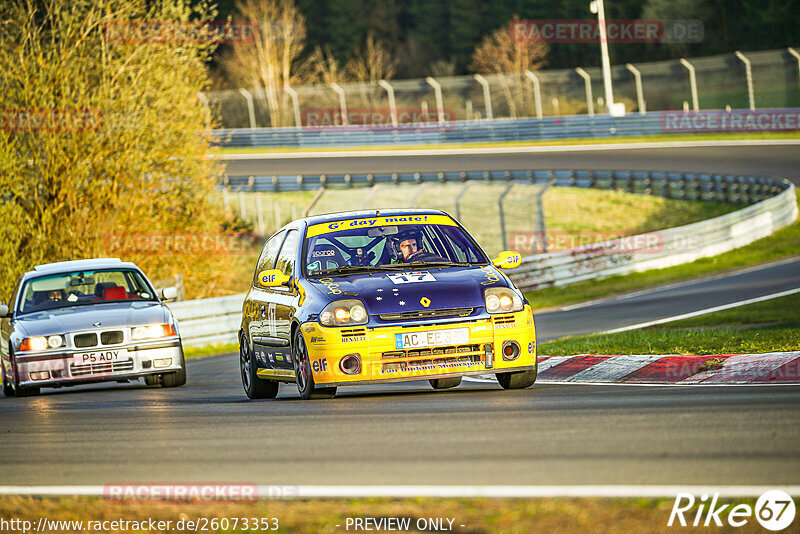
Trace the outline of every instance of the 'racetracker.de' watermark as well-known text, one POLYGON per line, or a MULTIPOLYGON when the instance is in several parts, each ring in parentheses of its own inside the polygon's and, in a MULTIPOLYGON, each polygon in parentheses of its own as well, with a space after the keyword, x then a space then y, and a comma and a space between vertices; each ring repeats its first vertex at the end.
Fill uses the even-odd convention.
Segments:
POLYGON ((0 130, 16 132, 59 132, 82 131, 98 131, 103 125, 103 115, 99 110, 89 109, 49 108, 33 108, 31 109, 0 109, 0 130))
POLYGON ((663 132, 701 132, 772 131, 794 131, 800 129, 800 111, 789 109, 772 109, 770 110, 734 110, 730 111, 720 110, 698 111, 661 111, 660 116, 660 127, 663 132))
POLYGON ((167 254, 172 255, 240 255, 256 252, 259 248, 259 238, 255 234, 247 232, 239 233, 227 233, 153 232, 149 233, 117 232, 106 233, 106 243, 112 253, 122 255, 138 254, 153 255, 167 254))
POLYGON ((255 43, 259 32, 258 24, 250 21, 170 21, 116 20, 106 23, 104 34, 106 42, 114 44, 188 44, 197 45, 220 44, 234 44, 238 43, 249 44, 255 43))
POLYGON ((294 497, 298 494, 298 488, 294 486, 261 486, 251 483, 205 482, 171 483, 157 483, 114 483, 104 486, 103 494, 106 499, 117 501, 206 501, 210 502, 231 501, 241 502, 262 499, 282 499, 294 497))
MULTIPOLYGON (((606 20, 606 41, 612 43, 697 43, 702 41, 704 36, 704 23, 699 20, 606 20)), ((592 19, 578 20, 548 19, 537 19, 535 20, 515 20, 509 23, 509 32, 514 42, 581 43, 598 43, 601 39, 600 27, 597 20, 592 19)))
MULTIPOLYGON (((301 122, 304 127, 349 126, 392 126, 394 122, 392 109, 386 108, 356 109, 348 109, 345 116, 339 108, 311 108, 303 110, 301 117, 301 122)), ((399 127, 417 126, 424 123, 432 123, 438 126, 439 116, 436 110, 424 111, 418 108, 399 108, 395 110, 397 123, 399 127)), ((442 122, 448 123, 454 120, 455 116, 454 110, 442 109, 442 122)))

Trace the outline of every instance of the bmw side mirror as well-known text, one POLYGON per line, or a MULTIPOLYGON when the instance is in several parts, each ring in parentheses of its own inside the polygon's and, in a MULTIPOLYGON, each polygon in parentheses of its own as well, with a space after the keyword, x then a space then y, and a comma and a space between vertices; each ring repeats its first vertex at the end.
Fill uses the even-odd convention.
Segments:
POLYGON ((167 301, 173 301, 178 299, 179 293, 178 288, 174 286, 164 288, 160 290, 160 296, 162 300, 167 301))
POLYGON ((4 304, 0 304, 0 318, 7 317, 9 316, 9 306, 4 304))

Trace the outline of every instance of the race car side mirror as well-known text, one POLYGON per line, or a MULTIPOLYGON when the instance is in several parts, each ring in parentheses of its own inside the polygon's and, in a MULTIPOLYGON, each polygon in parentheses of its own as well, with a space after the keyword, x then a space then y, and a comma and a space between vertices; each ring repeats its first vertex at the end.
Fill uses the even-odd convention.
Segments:
POLYGON ((9 309, 8 305, 2 304, 0 304, 0 318, 9 316, 9 309))
POLYGON ((288 285, 292 277, 283 273, 280 269, 272 269, 260 272, 257 277, 257 284, 261 287, 275 287, 283 285, 288 285))
POLYGON ((519 266, 521 262, 521 253, 514 251, 504 251, 499 253, 497 257, 492 260, 494 266, 501 269, 511 269, 519 266))
POLYGON ((164 288, 160 290, 160 295, 162 300, 169 301, 177 300, 179 295, 178 287, 172 286, 170 287, 164 288))

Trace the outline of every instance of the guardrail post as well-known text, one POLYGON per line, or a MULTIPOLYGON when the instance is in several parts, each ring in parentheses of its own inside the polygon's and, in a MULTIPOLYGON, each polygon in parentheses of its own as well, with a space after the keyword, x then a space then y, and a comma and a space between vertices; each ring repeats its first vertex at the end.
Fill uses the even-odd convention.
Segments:
POLYGON ((502 239, 503 247, 503 251, 508 249, 504 215, 503 208, 503 202, 505 197, 515 185, 513 182, 509 183, 503 192, 498 199, 498 211, 500 222, 500 227, 502 239))
POLYGON ((443 101, 442 95, 441 86, 433 77, 427 77, 426 82, 434 89, 436 106, 437 108, 437 116, 439 124, 444 124, 445 120, 444 118, 443 101))
POLYGON ((379 80, 378 84, 387 91, 389 103, 392 125, 396 128, 398 125, 398 117, 396 105, 395 95, 393 87, 385 80, 379 80))
POLYGON ((538 119, 543 119, 542 103, 541 99, 540 82, 537 76, 530 70, 526 70, 525 74, 531 81, 533 85, 534 93, 534 97, 536 113, 538 119))
POLYGON ((681 58, 680 63, 686 68, 689 73, 690 87, 692 100, 693 110, 695 111, 699 111, 699 105, 697 87, 695 70, 694 66, 690 63, 685 58, 681 58))
POLYGON ((748 93, 749 107, 751 111, 755 110, 754 91, 752 76, 751 64, 749 60, 739 51, 735 51, 736 57, 745 65, 746 79, 747 89, 748 93))
POLYGON ((482 86, 483 90, 484 99, 486 115, 486 119, 493 120, 493 115, 492 104, 491 99, 490 88, 489 84, 485 77, 479 74, 475 74, 474 79, 482 86))
POLYGON ((635 67, 631 64, 627 62, 626 68, 634 75, 638 106, 639 110, 639 114, 646 115, 646 107, 644 98, 643 94, 643 90, 641 76, 641 72, 635 67))
POLYGON ((248 112, 250 127, 250 129, 256 129, 256 122, 255 118, 254 109, 253 99, 251 93, 244 88, 240 88, 239 91, 245 98, 247 103, 248 112))
POLYGON ((791 55, 795 57, 798 63, 798 81, 800 81, 800 53, 798 52, 793 48, 789 47, 788 50, 791 55))
POLYGON ((290 96, 292 100, 294 116, 295 126, 299 128, 302 127, 301 115, 300 114, 298 95, 296 91, 291 87, 288 84, 284 86, 285 90, 290 96))
POLYGON ((460 203, 461 199, 467 191, 471 185, 470 183, 466 183, 456 197, 455 202, 456 217, 461 223, 461 216, 460 203))
POLYGON ((537 208, 535 227, 536 228, 535 233, 539 235, 539 237, 542 249, 542 253, 546 253, 548 249, 546 233, 546 227, 545 216, 543 206, 543 197, 549 188, 555 183, 555 179, 551 177, 537 195, 535 200, 537 208))
POLYGON ((575 69, 576 73, 580 75, 584 80, 585 86, 585 90, 587 105, 587 111, 589 116, 594 116, 594 108, 592 92, 590 75, 582 68, 579 67, 575 69))
POLYGON ((329 85, 334 92, 336 92, 339 98, 340 110, 342 117, 342 126, 349 126, 347 115, 347 111, 345 93, 343 89, 339 84, 335 83, 330 83, 329 85))

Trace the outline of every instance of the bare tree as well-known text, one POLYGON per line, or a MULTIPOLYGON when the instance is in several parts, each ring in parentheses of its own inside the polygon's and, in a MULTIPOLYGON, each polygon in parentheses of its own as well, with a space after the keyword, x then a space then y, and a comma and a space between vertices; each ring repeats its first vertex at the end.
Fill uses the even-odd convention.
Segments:
POLYGON ((274 127, 288 124, 293 120, 288 106, 284 88, 301 82, 301 74, 300 55, 303 49, 306 31, 304 18, 295 5, 293 0, 239 0, 237 7, 238 13, 243 19, 256 23, 258 27, 254 44, 246 46, 235 46, 222 60, 225 69, 231 77, 234 84, 240 87, 253 87, 262 89, 265 104, 269 113, 269 124, 274 127))
POLYGON ((472 71, 477 73, 502 75, 500 79, 512 116, 515 116, 518 105, 524 105, 523 101, 525 93, 523 89, 526 85, 524 76, 525 70, 536 71, 544 65, 549 48, 545 42, 529 38, 515 39, 509 30, 519 19, 515 16, 511 24, 499 29, 490 35, 485 37, 475 50, 473 54, 471 67, 472 71))

